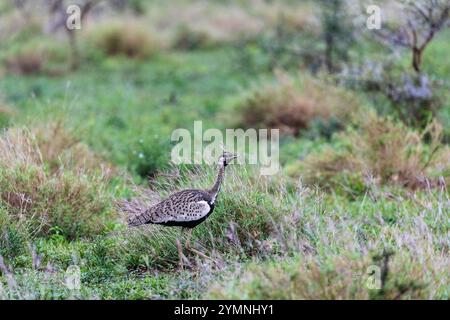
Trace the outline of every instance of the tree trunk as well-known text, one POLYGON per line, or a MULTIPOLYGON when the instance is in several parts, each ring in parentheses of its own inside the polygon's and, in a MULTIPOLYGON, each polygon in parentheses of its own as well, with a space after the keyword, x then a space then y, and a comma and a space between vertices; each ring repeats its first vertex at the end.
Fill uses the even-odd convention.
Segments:
POLYGON ((332 35, 329 33, 328 32, 325 36, 325 46, 326 44, 325 53, 325 64, 328 72, 332 73, 334 68, 333 63, 333 44, 334 40, 332 35))
POLYGON ((423 51, 418 48, 413 48, 412 66, 417 73, 420 73, 420 69, 422 60, 422 53, 423 51))

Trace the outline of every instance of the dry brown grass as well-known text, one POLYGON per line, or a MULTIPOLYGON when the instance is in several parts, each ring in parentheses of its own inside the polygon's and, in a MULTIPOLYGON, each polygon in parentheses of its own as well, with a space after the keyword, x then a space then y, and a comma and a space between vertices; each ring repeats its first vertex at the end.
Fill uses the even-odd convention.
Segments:
POLYGON ((11 218, 30 227, 33 234, 45 235, 51 232, 52 227, 59 227, 65 235, 71 238, 90 235, 101 231, 104 227, 104 223, 114 215, 107 190, 107 185, 110 175, 110 166, 98 158, 85 146, 65 131, 61 123, 57 122, 31 129, 21 128, 10 128, 0 138, 0 201, 7 211, 11 218))
POLYGON ((328 148, 321 152, 309 155, 304 161, 304 178, 309 183, 316 183, 326 186, 336 186, 350 184, 356 185, 369 177, 379 184, 387 183, 400 185, 410 188, 424 187, 438 182, 430 181, 430 174, 442 161, 443 153, 441 141, 443 127, 436 122, 431 123, 422 133, 409 129, 403 125, 387 118, 379 117, 372 113, 362 119, 360 129, 351 129, 341 134, 339 138, 344 147, 341 151, 328 148), (431 140, 428 144, 424 142, 425 138, 431 140))
POLYGON ((30 129, 22 128, 12 128, 7 130, 0 144, 0 149, 4 151, 0 159, 4 167, 9 168, 16 167, 18 164, 23 165, 32 164, 41 166, 46 165, 52 174, 60 170, 81 171, 93 173, 98 170, 109 177, 114 168, 93 152, 72 133, 65 128, 66 125, 64 121, 59 120, 45 124, 37 125, 30 129))
POLYGON ((66 129, 66 124, 62 120, 42 125, 38 125, 33 128, 31 134, 36 138, 36 142, 43 160, 49 167, 52 172, 59 170, 69 170, 90 173, 94 173, 99 170, 109 179, 115 170, 112 165, 96 154, 74 134, 66 129))
POLYGON ((306 77, 301 80, 301 84, 295 79, 279 73, 275 84, 266 84, 254 90, 239 103, 237 107, 241 114, 240 125, 245 127, 260 128, 274 128, 279 129, 283 133, 298 135, 301 130, 308 128, 314 118, 319 118, 326 120, 332 116, 345 122, 349 118, 350 112, 355 110, 359 107, 356 99, 346 92, 333 86, 322 84, 315 80, 306 77))

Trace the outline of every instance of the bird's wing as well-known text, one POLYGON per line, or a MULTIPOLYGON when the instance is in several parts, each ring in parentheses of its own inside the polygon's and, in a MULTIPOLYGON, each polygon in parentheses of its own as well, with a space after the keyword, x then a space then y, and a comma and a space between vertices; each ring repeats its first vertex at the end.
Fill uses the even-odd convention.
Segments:
POLYGON ((195 221, 200 219, 204 217, 210 212, 211 208, 209 204, 204 200, 199 200, 201 201, 194 201, 186 204, 185 208, 176 215, 172 221, 182 222, 195 221))
POLYGON ((186 190, 173 195, 154 206, 150 208, 142 214, 136 217, 130 222, 130 226, 136 226, 147 223, 153 223, 182 222, 199 220, 210 212, 211 208, 207 200, 207 195, 195 190, 186 190))
POLYGON ((160 203, 154 212, 152 216, 152 222, 155 223, 177 222, 181 222, 194 221, 200 219, 206 215, 210 212, 211 208, 207 201, 200 198, 195 198, 188 201, 180 201, 169 198, 161 203, 160 203))

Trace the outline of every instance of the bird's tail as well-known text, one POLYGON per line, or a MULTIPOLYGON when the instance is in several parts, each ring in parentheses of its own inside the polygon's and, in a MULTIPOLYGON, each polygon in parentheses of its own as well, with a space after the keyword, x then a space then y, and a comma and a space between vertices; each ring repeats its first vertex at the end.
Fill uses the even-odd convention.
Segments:
POLYGON ((136 217, 129 217, 128 220, 128 226, 131 227, 136 227, 142 225, 141 220, 140 222, 139 216, 134 216, 136 217))
POLYGON ((136 227, 145 224, 151 223, 150 216, 150 210, 146 211, 133 217, 129 217, 128 221, 128 225, 131 227, 136 227))
POLYGON ((147 194, 143 194, 128 200, 122 200, 117 203, 116 204, 117 209, 121 212, 125 213, 127 218, 127 222, 130 227, 138 226, 144 224, 150 223, 150 212, 149 208, 153 205, 151 195, 147 194))

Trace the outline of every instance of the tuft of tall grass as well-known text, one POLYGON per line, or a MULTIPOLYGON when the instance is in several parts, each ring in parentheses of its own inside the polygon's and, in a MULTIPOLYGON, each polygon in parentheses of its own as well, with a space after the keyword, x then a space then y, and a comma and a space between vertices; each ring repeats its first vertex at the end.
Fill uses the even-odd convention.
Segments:
POLYGON ((59 228, 66 237, 73 238, 87 236, 101 232, 104 228, 106 222, 114 218, 115 213, 111 205, 111 200, 108 191, 108 183, 110 175, 109 165, 102 162, 85 146, 65 131, 61 123, 53 123, 31 129, 21 128, 10 128, 0 136, 0 202, 12 220, 26 225, 32 235, 50 235, 55 228, 59 228))

